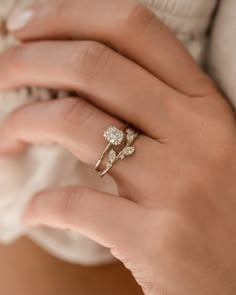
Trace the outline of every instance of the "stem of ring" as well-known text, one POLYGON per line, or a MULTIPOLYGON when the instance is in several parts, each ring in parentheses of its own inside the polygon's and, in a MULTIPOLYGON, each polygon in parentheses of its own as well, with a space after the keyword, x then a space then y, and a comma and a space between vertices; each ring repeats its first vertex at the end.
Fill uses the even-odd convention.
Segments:
POLYGON ((95 168, 96 170, 96 171, 100 172, 100 169, 99 168, 102 161, 104 157, 111 147, 112 145, 113 144, 109 143, 104 151, 96 164, 95 168))

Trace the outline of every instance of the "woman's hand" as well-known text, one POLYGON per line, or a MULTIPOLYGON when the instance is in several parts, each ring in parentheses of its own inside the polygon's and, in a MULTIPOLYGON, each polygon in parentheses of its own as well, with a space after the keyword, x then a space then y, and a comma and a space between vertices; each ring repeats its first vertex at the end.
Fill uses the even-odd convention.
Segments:
POLYGON ((18 38, 27 41, 22 45, 8 51, 0 56, 0 90, 26 85, 36 85, 68 89, 78 93, 80 97, 71 97, 55 101, 36 103, 22 107, 10 116, 0 130, 1 134, 0 150, 3 154, 22 151, 26 143, 58 143, 74 153, 82 161, 94 166, 106 145, 102 135, 109 125, 123 127, 123 121, 131 123, 143 132, 135 142, 136 152, 133 156, 117 163, 110 171, 118 186, 120 197, 114 196, 82 187, 58 188, 39 193, 29 206, 25 219, 29 224, 41 224, 77 230, 107 247, 130 269, 146 294, 174 294, 178 295, 235 294, 236 290, 235 276, 236 270, 236 180, 236 123, 233 111, 211 82, 196 65, 184 48, 158 19, 142 5, 126 0, 112 1, 108 0, 90 1, 60 0, 36 5, 23 15, 13 16, 8 25, 18 38))

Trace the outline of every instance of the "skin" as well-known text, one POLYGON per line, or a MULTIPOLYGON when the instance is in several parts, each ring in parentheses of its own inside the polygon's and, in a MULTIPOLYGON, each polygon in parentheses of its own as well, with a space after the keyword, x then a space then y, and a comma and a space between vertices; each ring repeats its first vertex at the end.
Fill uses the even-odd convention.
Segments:
POLYGON ((111 249, 112 253, 130 270, 147 295, 182 295, 235 294, 236 252, 235 178, 236 170, 236 122, 233 110, 211 81, 197 66, 187 52, 170 31, 145 7, 131 1, 89 0, 83 1, 62 0, 43 3, 33 7, 33 17, 23 29, 13 33, 25 43, 0 55, 0 89, 4 90, 25 85, 36 85, 69 89, 79 95, 55 101, 35 103, 22 107, 7 118, 0 131, 1 140, 0 147, 1 153, 6 155, 21 152, 26 148, 26 144, 46 144, 57 143, 74 153, 81 161, 94 166, 105 146, 102 133, 110 125, 121 127, 124 121, 131 123, 143 132, 135 143, 137 151, 133 156, 116 164, 110 172, 119 189, 119 197, 82 187, 61 188, 48 190, 37 194, 29 206, 23 221, 32 226, 41 224, 76 230, 111 249))

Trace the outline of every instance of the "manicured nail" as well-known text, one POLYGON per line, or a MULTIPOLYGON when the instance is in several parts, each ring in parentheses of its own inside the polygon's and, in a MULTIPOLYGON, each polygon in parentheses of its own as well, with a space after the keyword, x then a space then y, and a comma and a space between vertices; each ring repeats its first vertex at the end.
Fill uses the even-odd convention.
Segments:
POLYGON ((23 29, 27 24, 32 17, 33 13, 33 10, 27 9, 29 10, 17 11, 13 12, 10 16, 7 21, 7 29, 10 31, 15 31, 23 29))

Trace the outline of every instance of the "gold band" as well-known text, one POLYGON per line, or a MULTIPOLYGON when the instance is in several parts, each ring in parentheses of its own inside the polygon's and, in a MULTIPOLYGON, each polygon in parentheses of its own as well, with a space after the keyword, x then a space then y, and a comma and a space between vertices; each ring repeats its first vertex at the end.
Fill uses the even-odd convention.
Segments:
POLYGON ((114 165, 118 160, 122 160, 129 156, 131 156, 135 151, 135 147, 133 146, 132 145, 135 140, 138 136, 139 135, 139 131, 137 131, 127 125, 121 130, 117 129, 116 127, 112 126, 107 129, 104 134, 105 139, 109 142, 101 156, 97 162, 95 167, 96 171, 100 172, 100 176, 103 177, 114 165), (105 156, 109 151, 109 159, 106 165, 106 168, 102 171, 101 172, 99 168, 105 156), (124 142, 123 148, 118 152, 117 153, 113 147, 113 146, 117 146, 121 145, 122 142, 124 142))

